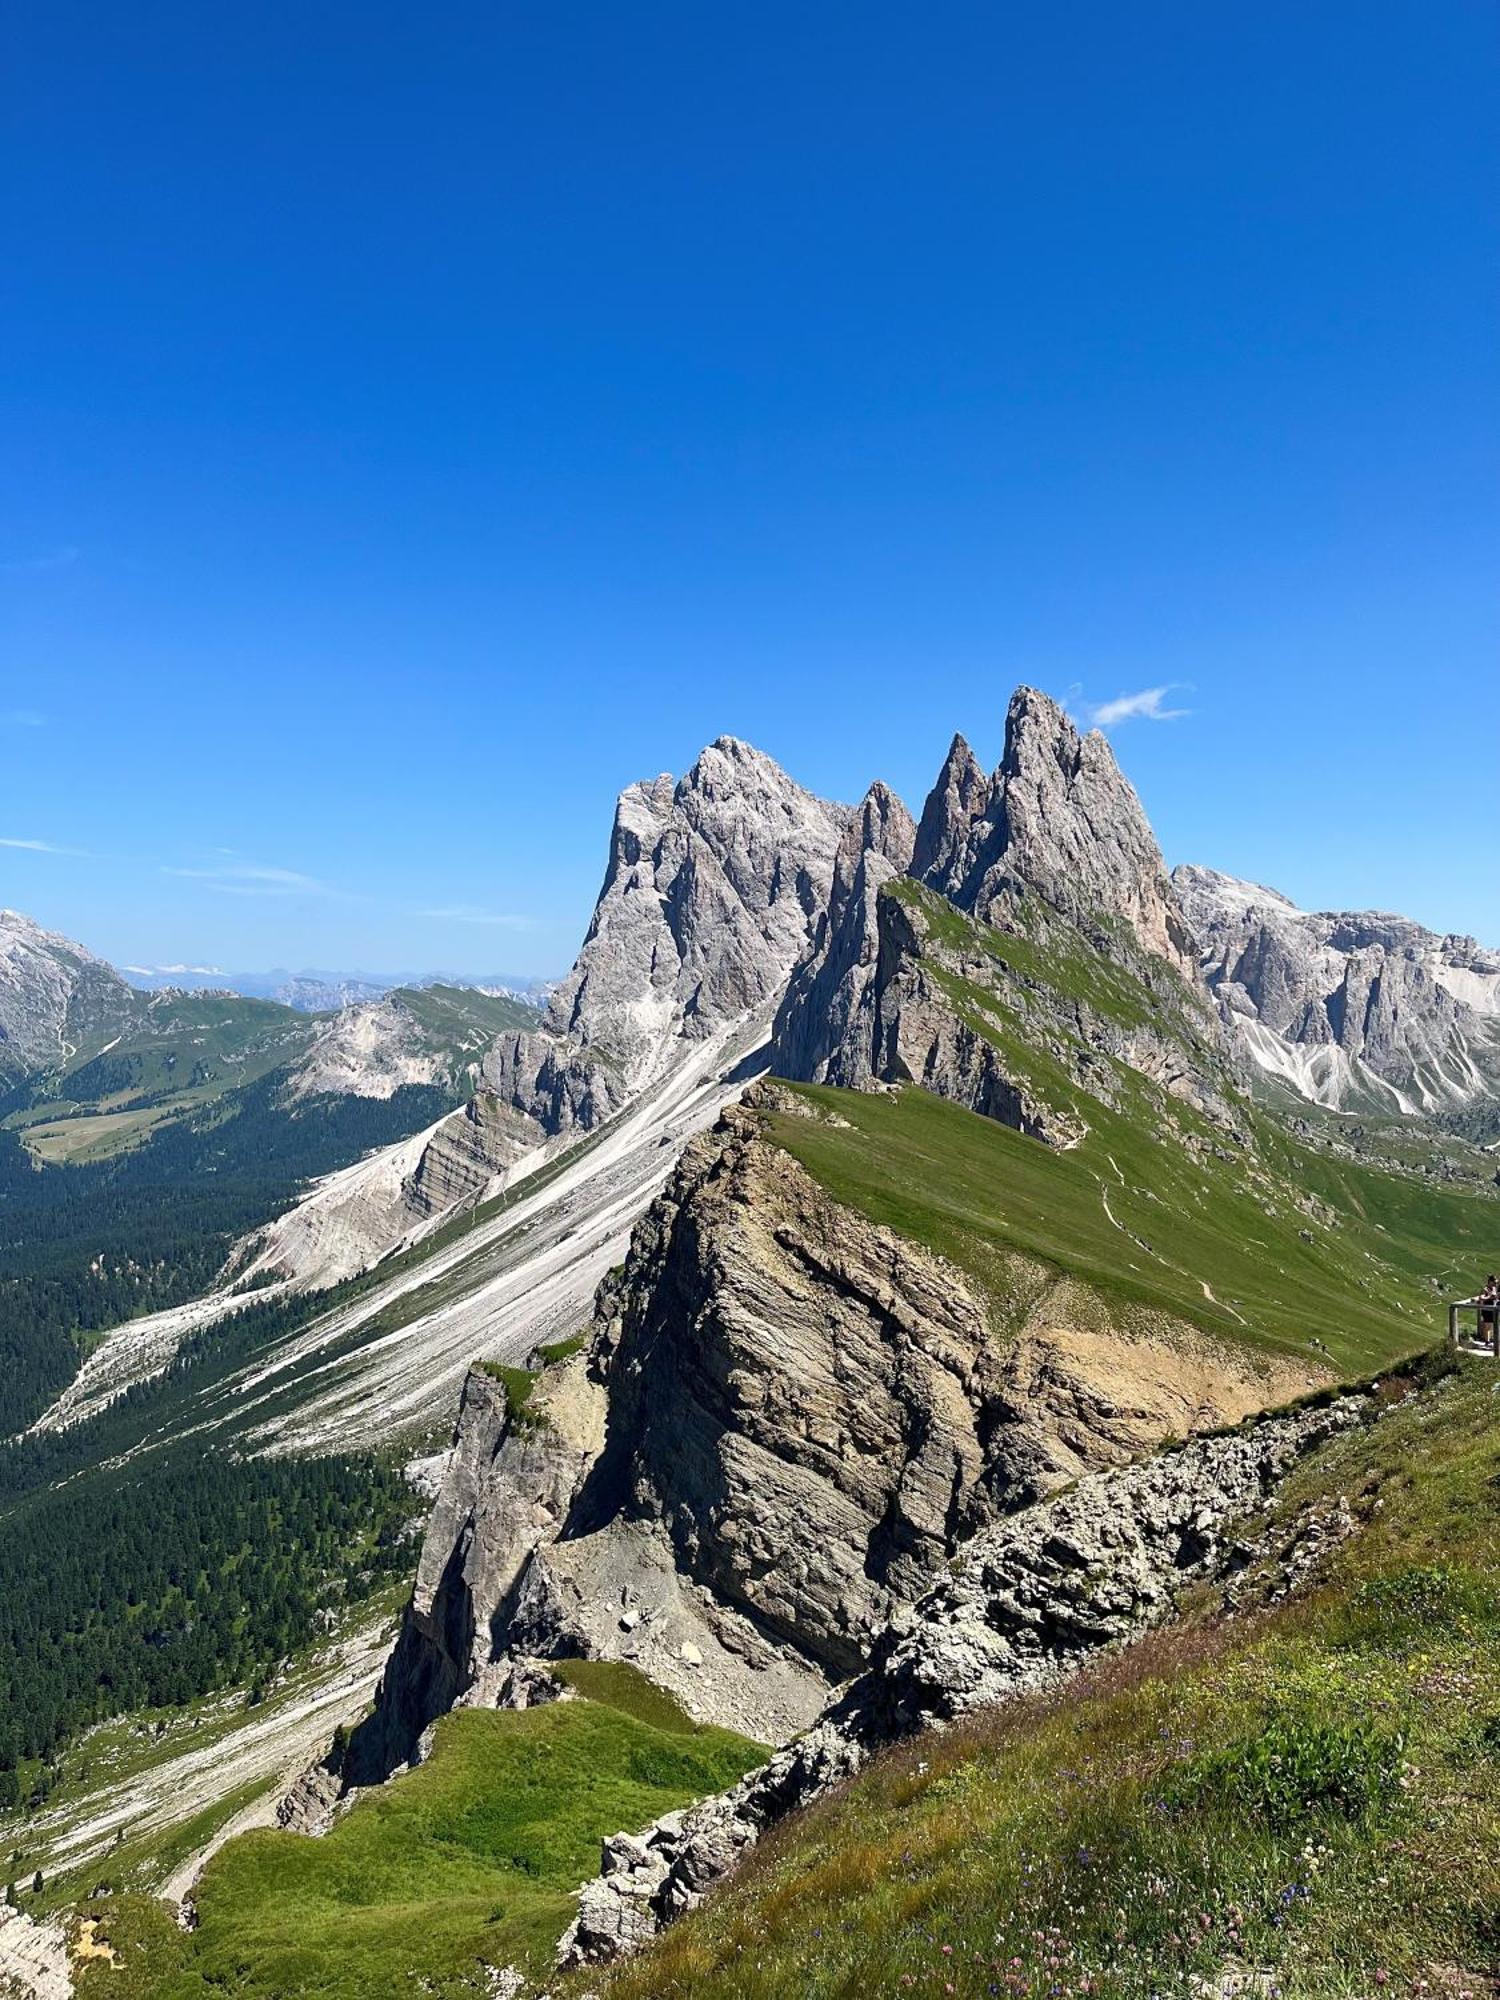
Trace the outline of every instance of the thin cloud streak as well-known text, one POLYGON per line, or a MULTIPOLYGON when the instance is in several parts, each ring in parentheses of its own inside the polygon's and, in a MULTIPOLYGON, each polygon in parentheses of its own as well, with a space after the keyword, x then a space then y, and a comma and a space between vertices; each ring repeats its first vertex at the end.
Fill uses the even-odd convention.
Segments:
POLYGON ((77 858, 87 858, 87 851, 42 840, 16 837, 0 837, 0 848, 33 852, 50 855, 77 858))
POLYGON ((1184 707, 1163 707, 1167 697, 1188 684, 1174 683, 1145 689, 1131 694, 1122 694, 1111 700, 1097 704, 1083 704, 1084 717, 1092 727, 1108 729, 1129 720, 1170 721, 1187 717, 1192 711, 1184 707))
POLYGON ((0 726, 11 728, 40 728, 46 725, 47 717, 37 710, 25 708, 19 708, 0 712, 0 726))
POLYGON ((299 871, 253 864, 236 864, 217 868, 162 867, 162 873, 175 878, 197 882, 215 893, 243 896, 292 896, 339 897, 341 892, 322 882, 299 871))
POLYGON ((64 546, 29 556, 0 561, 0 575, 12 575, 35 574, 62 570, 70 567, 78 560, 80 552, 76 546, 64 546))

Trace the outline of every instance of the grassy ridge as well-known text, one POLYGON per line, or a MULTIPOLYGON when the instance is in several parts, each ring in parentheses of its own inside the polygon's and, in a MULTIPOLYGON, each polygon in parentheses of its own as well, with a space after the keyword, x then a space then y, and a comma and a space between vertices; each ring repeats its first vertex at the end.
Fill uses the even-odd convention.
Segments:
POLYGON ((1052 1149, 916 1088, 870 1095, 793 1085, 826 1119, 776 1114, 769 1131, 835 1198, 966 1268, 1005 1310, 1023 1310, 1008 1264, 1019 1254, 1082 1281, 1118 1307, 1167 1311, 1225 1339, 1317 1359, 1309 1337, 1323 1341, 1338 1372, 1357 1376, 1428 1343, 1440 1325, 1437 1277, 1492 1260, 1500 1237, 1500 1204, 1484 1194, 1408 1180, 1302 1148, 1269 1127, 1260 1157, 1226 1158, 1162 1144, 1145 1125, 1090 1100, 1088 1137, 1076 1149, 1052 1149), (1337 1221, 1310 1213, 1294 1196, 1301 1186, 1338 1211, 1337 1221))
POLYGON ((596 1865, 600 1839, 730 1783, 766 1753, 732 1732, 698 1726, 628 1667, 579 1663, 558 1668, 586 1698, 521 1712, 457 1711, 439 1721, 432 1757, 420 1767, 364 1798, 320 1841, 274 1832, 252 1833, 232 1842, 210 1863, 196 1893, 201 1925, 189 1935, 178 1932, 164 1911, 133 1897, 102 1906, 105 1932, 124 1963, 85 1971, 77 1990, 127 2000, 194 2000, 229 1991, 251 2000, 281 2000, 312 1993, 324 2000, 381 2000, 404 1991, 451 1997, 480 1991, 483 1967, 516 1964, 543 1971, 572 1911, 572 1892, 596 1865))
POLYGON ((1279 1510, 1348 1493, 1367 1523, 1335 1556, 1322 1588, 1273 1610, 1218 1620, 1212 1603, 1048 1699, 1023 1700, 889 1755, 841 1794, 777 1831, 730 1886, 632 1967, 566 1985, 623 2000, 855 2000, 908 1993, 1046 2000, 1184 1994, 1236 1967, 1269 1968, 1287 2000, 1398 1993, 1489 1995, 1500 1966, 1500 1508, 1500 1380, 1486 1364, 1467 1364, 1460 1375, 1329 1448, 1297 1475, 1279 1510))

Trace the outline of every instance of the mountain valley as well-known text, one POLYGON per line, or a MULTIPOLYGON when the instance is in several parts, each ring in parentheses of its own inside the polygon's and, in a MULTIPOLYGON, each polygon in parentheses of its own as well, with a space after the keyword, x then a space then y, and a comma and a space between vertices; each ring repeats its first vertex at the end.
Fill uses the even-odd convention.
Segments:
MULTIPOLYGON (((312 1528, 282 1619, 198 1648, 176 1684, 153 1683, 164 1775, 185 1754, 184 1715, 224 1732, 224 1787, 216 1808, 198 1771, 176 1816, 149 1757, 92 1791, 79 1766, 121 1719, 92 1693, 4 1755, 35 1802, 2 1830, 46 1886, 23 1902, 75 1990, 181 1999, 221 1991, 375 1996, 400 1974, 440 1993, 793 1991, 773 1939, 736 1973, 755 1898, 786 1879, 810 1994, 927 1982, 920 1894, 880 1949, 871 1931, 816 1949, 798 1927, 823 1893, 803 1848, 907 1790, 931 1852, 942 1841, 905 1736, 943 1724, 929 1758, 1001 1824, 1024 1807, 963 1761, 975 1744, 1064 1729, 1073 1674, 1133 1741, 1147 1703, 1207 1701, 1152 1680, 1150 1645, 1242 1657, 1241 1569, 1308 1643, 1343 1646, 1324 1611, 1422 1563, 1426 1516, 1389 1467, 1392 1436, 1423 1432, 1463 1496, 1481 1495, 1483 1362, 1428 1363, 1450 1296, 1497 1261, 1500 956, 1394 918, 1316 916, 1201 867, 1171 873, 1106 740, 1022 688, 993 774, 956 738, 919 816, 878 781, 855 808, 822 802, 734 738, 619 799, 601 895, 577 962, 544 1006, 438 986, 317 1016, 226 995, 134 995, 87 954, 9 918, 10 1192, 87 1177, 88 1213, 169 1171, 185 1199, 234 1159, 236 1126, 286 1177, 234 1226, 210 1202, 190 1285, 90 1328, 66 1319, 0 1454, 0 1541, 58 1547, 69 1522, 139 1489, 187 1497, 215 1466, 252 1510, 262 1466, 312 1528), (1391 1523, 1334 1505, 1357 1465, 1394 1482, 1391 1523), (233 1744, 281 1682, 287 1719, 237 1765, 233 1744), (921 1654, 921 1702, 895 1727, 891 1674, 921 1654), (376 1689, 369 1661, 414 1569, 376 1689), (229 1719, 248 1672, 259 1693, 243 1724, 229 1719), (65 1914, 103 1870, 111 1894, 65 1914), (548 1820, 537 1759, 559 1772, 548 1820)), ((1480 1542, 1494 1499, 1475 1498, 1437 1619, 1471 1618, 1486 1676, 1494 1583, 1480 1542)), ((1172 1811, 1215 1827, 1231 1873, 1202 1872, 1205 1904, 1248 1898, 1218 1768, 1173 1776, 1172 1811)), ((233 1572, 233 1516, 192 1586, 142 1573, 141 1595, 166 1644, 233 1572)), ((930 1920, 936 1968, 967 1994, 995 1975, 977 1934, 930 1920)), ((1319 1794, 1288 1821, 1354 1866, 1359 1816, 1319 1794)), ((1218 1915, 1189 1952, 1152 1937, 1177 1991, 1226 1958, 1218 1915)), ((31 1703, 49 1671, 19 1624, 31 1703)), ((1117 1801, 1119 1852, 1153 1851, 1117 1801)), ((1046 1991, 1025 1952, 1004 1991, 1046 1991)), ((1204 1742, 1243 1725, 1221 1701, 1204 1742)), ((960 1896, 951 1856, 930 1894, 960 1896)), ((875 1880, 848 1863, 852 1909, 875 1880)), ((1292 1704, 1288 1729, 1333 1726, 1292 1704)))

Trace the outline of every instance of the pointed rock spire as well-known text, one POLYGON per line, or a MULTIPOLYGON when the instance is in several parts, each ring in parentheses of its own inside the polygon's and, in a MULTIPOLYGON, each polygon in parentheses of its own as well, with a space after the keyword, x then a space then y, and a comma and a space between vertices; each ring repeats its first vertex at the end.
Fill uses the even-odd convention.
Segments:
POLYGON ((773 1029, 779 1071, 788 1076, 845 1084, 865 1079, 874 1024, 872 989, 879 949, 878 897, 881 885, 909 869, 917 829, 904 803, 883 782, 873 783, 846 829, 836 855, 828 907, 819 922, 810 951, 794 971, 773 1029))
POLYGON ((1107 739, 1096 730, 1083 737, 1058 703, 1034 688, 1021 687, 1012 698, 1007 717, 1005 749, 983 821, 971 837, 969 872, 953 893, 957 902, 985 919, 1008 892, 1031 890, 1072 920, 1123 917, 1144 947, 1196 980, 1196 950, 1167 875, 1162 856, 1137 795, 1120 770, 1107 739))
POLYGON ((990 805, 993 787, 963 735, 955 734, 942 769, 925 803, 909 868, 914 877, 943 893, 950 893, 964 871, 971 833, 990 805))

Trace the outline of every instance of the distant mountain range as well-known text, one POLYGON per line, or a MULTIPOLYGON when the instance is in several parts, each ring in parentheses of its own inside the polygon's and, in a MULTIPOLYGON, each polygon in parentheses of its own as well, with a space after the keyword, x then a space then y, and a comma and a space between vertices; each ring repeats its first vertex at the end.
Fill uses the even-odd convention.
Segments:
POLYGON ((248 997, 269 999, 303 1012, 320 1012, 378 999, 397 988, 418 989, 438 985, 470 989, 522 999, 544 999, 552 981, 524 974, 437 971, 381 974, 362 971, 343 972, 309 968, 296 973, 280 967, 264 972, 230 972, 217 967, 180 964, 153 967, 126 965, 116 968, 130 985, 142 991, 178 990, 182 991, 225 990, 248 997))

